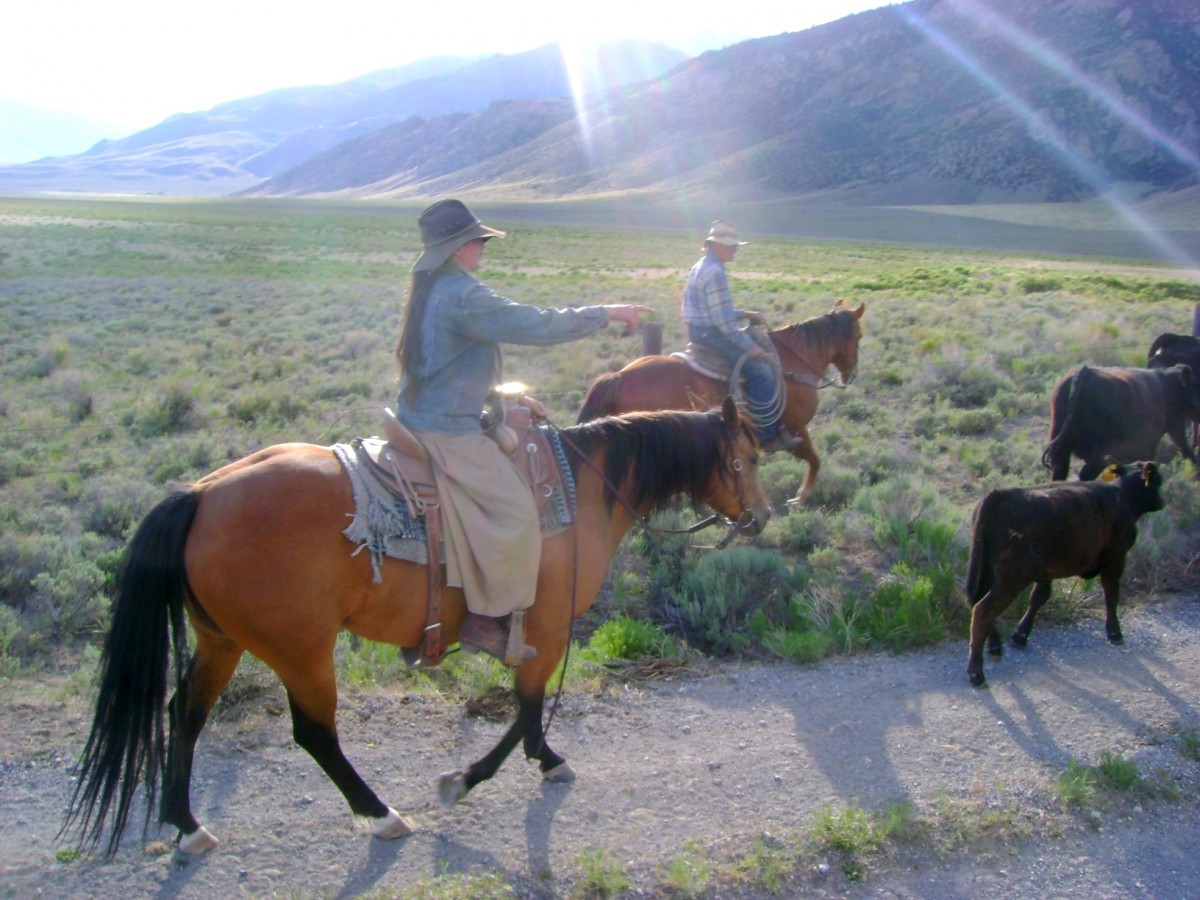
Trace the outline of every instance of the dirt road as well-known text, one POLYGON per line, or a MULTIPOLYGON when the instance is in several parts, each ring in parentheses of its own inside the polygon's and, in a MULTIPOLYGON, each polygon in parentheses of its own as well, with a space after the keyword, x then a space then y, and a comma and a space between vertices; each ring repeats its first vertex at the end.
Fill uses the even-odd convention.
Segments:
MULTIPOLYGON (((56 835, 72 784, 71 769, 87 732, 86 710, 79 701, 32 699, 29 685, 7 683, 0 708, 0 896, 202 897, 391 895, 454 873, 494 871, 522 897, 566 896, 582 887, 587 856, 617 863, 630 880, 629 896, 668 894, 671 862, 698 851, 711 870, 708 896, 727 896, 736 889, 720 877, 740 851, 786 843, 812 825, 814 810, 854 804, 871 811, 908 800, 926 832, 869 860, 859 880, 850 881, 833 854, 798 872, 783 893, 861 897, 1200 897, 1200 769, 1184 740, 1200 730, 1200 595, 1142 602, 1124 612, 1125 647, 1105 643, 1100 609, 1074 625, 1035 630, 1028 649, 988 663, 989 690, 967 686, 964 641, 903 655, 871 655, 813 666, 737 665, 616 687, 600 698, 568 692, 549 739, 579 773, 575 785, 544 785, 533 766, 516 754, 496 776, 450 810, 437 807, 432 786, 438 774, 478 758, 497 740, 505 724, 467 717, 437 697, 361 692, 343 698, 340 726, 347 755, 387 802, 416 819, 421 831, 397 843, 374 840, 311 760, 292 743, 282 694, 256 700, 215 721, 200 743, 193 792, 197 814, 223 843, 201 859, 183 857, 168 846, 174 834, 154 832, 147 852, 135 827, 114 862, 56 861, 56 835), (1076 808, 1063 805, 1054 782, 1072 759, 1094 767, 1105 751, 1136 761, 1141 776, 1175 790, 1125 796, 1076 808)), ((757 896, 755 884, 736 895, 757 896)))

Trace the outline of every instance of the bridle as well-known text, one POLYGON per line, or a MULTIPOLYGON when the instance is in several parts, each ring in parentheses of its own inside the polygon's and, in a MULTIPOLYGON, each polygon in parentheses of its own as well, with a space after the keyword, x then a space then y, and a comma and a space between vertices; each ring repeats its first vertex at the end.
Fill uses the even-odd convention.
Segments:
MULTIPOLYGON (((560 429, 553 425, 558 431, 559 437, 584 462, 598 475, 605 487, 644 530, 661 536, 691 534, 713 524, 725 524, 728 528, 726 535, 714 545, 707 546, 687 545, 690 549, 721 549, 728 545, 736 536, 755 523, 754 512, 745 506, 742 477, 743 464, 741 458, 735 454, 729 467, 733 474, 736 495, 744 507, 737 520, 733 521, 717 513, 685 530, 662 529, 651 526, 647 516, 639 515, 632 505, 609 481, 602 470, 560 429)), ((556 715, 564 686, 571 645, 571 637, 576 616, 578 583, 578 521, 572 528, 572 552, 573 556, 570 615, 568 621, 566 648, 560 670, 559 681, 549 713, 542 727, 541 745, 544 749, 547 734, 556 715)), ((729 444, 732 450, 733 444, 732 438, 729 444)))
POLYGON ((784 371, 781 376, 786 380, 795 383, 809 385, 819 390, 826 387, 833 387, 844 389, 853 383, 857 375, 858 364, 856 360, 845 375, 839 368, 837 379, 829 378, 824 374, 828 367, 818 367, 794 343, 794 333, 795 325, 783 330, 786 334, 779 332, 772 332, 772 334, 779 335, 778 340, 782 346, 815 374, 784 371))

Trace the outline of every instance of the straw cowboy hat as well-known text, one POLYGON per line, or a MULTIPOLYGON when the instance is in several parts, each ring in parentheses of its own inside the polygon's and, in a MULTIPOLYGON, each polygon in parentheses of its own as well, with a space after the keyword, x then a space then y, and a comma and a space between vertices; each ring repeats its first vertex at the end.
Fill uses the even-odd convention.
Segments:
POLYGON ((705 241, 729 246, 742 246, 748 242, 739 240, 736 228, 731 223, 721 220, 715 220, 712 224, 708 235, 705 241))
POLYGON ((459 200, 450 199, 438 202, 426 208, 420 215, 418 220, 423 244, 423 251, 412 268, 413 272, 429 271, 438 268, 457 250, 470 241, 481 238, 485 240, 495 237, 505 238, 505 232, 487 227, 459 200))

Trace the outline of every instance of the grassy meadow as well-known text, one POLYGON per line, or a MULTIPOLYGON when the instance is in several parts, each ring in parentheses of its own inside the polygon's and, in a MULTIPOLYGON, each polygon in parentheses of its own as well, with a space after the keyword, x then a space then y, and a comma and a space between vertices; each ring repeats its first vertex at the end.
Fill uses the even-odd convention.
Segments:
MULTIPOLYGON (((396 374, 392 351, 409 267, 419 248, 415 205, 316 202, 33 199, 0 201, 0 670, 1 675, 78 662, 102 636, 121 550, 139 520, 173 482, 188 481, 263 446, 291 439, 325 444, 379 432, 379 409, 395 400, 396 374)), ((858 379, 848 390, 825 389, 812 433, 824 465, 811 505, 788 511, 804 465, 775 455, 762 470, 778 512, 764 534, 716 554, 694 552, 644 533, 633 533, 613 566, 609 588, 579 629, 595 658, 679 655, 686 647, 717 655, 810 661, 837 653, 908 648, 966 634, 962 592, 969 511, 987 489, 1045 481, 1038 459, 1047 434, 1049 394, 1057 379, 1077 364, 1140 365, 1158 333, 1189 331, 1200 288, 1195 276, 1157 263, 754 236, 730 269, 737 305, 763 311, 775 327, 825 312, 840 298, 867 305, 858 379)), ((482 209, 489 224, 510 230, 508 240, 490 242, 481 278, 506 297, 543 306, 641 302, 658 310, 668 351, 682 345, 677 301, 703 232, 671 228, 579 226, 557 222, 531 206, 513 223, 482 209)), ((1200 490, 1184 464, 1169 463, 1165 510, 1147 517, 1124 579, 1127 599, 1193 585, 1200 544, 1200 490)), ((546 349, 507 348, 506 377, 530 384, 560 425, 571 424, 590 380, 640 355, 640 340, 611 331, 599 337, 546 349)), ((392 651, 347 641, 342 669, 357 678, 404 677, 392 651)), ((1044 617, 1099 613, 1099 585, 1061 581, 1044 617)), ((662 517, 672 527, 693 521, 687 509, 662 517)))

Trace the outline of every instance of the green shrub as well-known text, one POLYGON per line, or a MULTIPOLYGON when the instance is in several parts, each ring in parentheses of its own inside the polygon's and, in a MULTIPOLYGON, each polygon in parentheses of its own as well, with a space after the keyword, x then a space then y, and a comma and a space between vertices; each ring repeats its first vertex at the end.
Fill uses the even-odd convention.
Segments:
POLYGON ((948 632, 947 623, 942 613, 946 598, 938 596, 933 579, 901 565, 894 568, 892 574, 881 582, 872 594, 861 620, 861 625, 868 637, 892 652, 935 643, 944 639, 948 632))
POLYGON ((1019 280, 1018 286, 1025 294, 1044 293, 1060 290, 1063 286, 1062 280, 1058 277, 1046 275, 1029 275, 1019 280))
POLYGON ((84 634, 102 632, 107 622, 109 600, 104 591, 106 580, 105 573, 92 561, 75 557, 54 572, 42 572, 33 579, 28 603, 24 614, 25 638, 33 648, 38 649, 84 634))
POLYGON ((589 646, 604 656, 612 659, 636 660, 646 658, 670 658, 678 655, 678 651, 673 641, 660 627, 622 615, 608 621, 599 626, 589 639, 589 646))
POLYGON ((801 664, 813 663, 825 658, 829 653, 833 644, 833 637, 828 631, 789 629, 776 629, 767 633, 763 639, 764 646, 771 652, 786 660, 801 664))
POLYGON ((684 634, 692 645, 708 653, 723 654, 744 650, 751 642, 750 626, 755 623, 764 634, 768 628, 786 623, 793 589, 793 576, 777 553, 754 547, 738 545, 702 556, 684 572, 676 601, 684 634))
POLYGON ((808 552, 824 542, 828 534, 828 514, 819 509, 805 508, 792 510, 786 514, 773 517, 763 532, 763 539, 784 551, 789 553, 802 554, 808 552))

